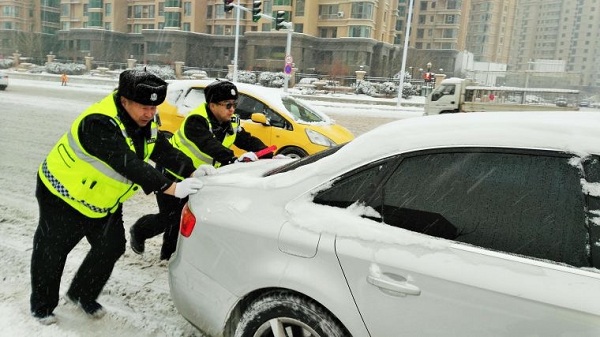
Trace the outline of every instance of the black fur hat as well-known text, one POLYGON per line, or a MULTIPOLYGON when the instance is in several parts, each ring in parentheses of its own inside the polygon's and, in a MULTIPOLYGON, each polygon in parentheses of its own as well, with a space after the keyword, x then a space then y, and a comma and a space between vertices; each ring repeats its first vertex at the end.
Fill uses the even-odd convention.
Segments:
POLYGON ((125 70, 120 74, 118 90, 119 95, 144 105, 156 106, 161 104, 165 99, 167 91, 167 83, 163 80, 155 75, 144 70, 125 70))
POLYGON ((227 100, 238 100, 238 91, 236 86, 231 82, 222 80, 218 80, 207 85, 204 90, 206 101, 208 103, 216 103, 227 100))

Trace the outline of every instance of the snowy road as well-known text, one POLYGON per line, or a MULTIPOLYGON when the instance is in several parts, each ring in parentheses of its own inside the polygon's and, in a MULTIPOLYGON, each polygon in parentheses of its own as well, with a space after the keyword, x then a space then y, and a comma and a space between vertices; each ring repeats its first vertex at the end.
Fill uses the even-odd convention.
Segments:
MULTIPOLYGON (((201 336, 196 330, 177 313, 170 298, 167 277, 167 264, 159 261, 160 236, 147 241, 146 254, 141 257, 133 253, 128 247, 124 256, 120 259, 99 300, 107 309, 108 315, 99 321, 90 320, 73 307, 61 302, 55 311, 60 323, 50 326, 41 326, 29 316, 30 276, 29 272, 32 238, 37 224, 38 210, 34 194, 36 173, 38 166, 56 141, 68 128, 72 120, 88 106, 108 93, 113 87, 73 85, 61 88, 60 83, 12 80, 8 89, 0 93, 0 133, 2 140, 0 151, 0 186, 3 192, 0 196, 0 221, 2 232, 0 239, 0 267, 2 274, 0 292, 0 336, 201 336)), ((357 135, 391 120, 419 115, 414 111, 402 114, 389 107, 378 109, 376 105, 368 109, 345 103, 336 108, 330 104, 322 109, 357 135)), ((126 230, 140 215, 157 211, 154 197, 138 194, 124 205, 124 218, 126 230)), ((84 239, 69 256, 61 284, 61 295, 65 293, 75 271, 89 248, 84 239)))

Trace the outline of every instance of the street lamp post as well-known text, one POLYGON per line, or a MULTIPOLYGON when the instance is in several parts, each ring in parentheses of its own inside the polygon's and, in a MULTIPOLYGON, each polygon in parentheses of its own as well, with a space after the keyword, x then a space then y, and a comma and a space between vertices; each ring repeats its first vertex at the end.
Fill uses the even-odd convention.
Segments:
POLYGON ((410 32, 412 17, 413 6, 414 0, 410 0, 409 3, 408 17, 407 17, 405 37, 404 44, 403 52, 402 63, 400 74, 399 86, 398 89, 397 106, 401 106, 401 102, 404 84, 404 75, 406 67, 406 62, 408 46, 408 42, 410 34, 410 32))

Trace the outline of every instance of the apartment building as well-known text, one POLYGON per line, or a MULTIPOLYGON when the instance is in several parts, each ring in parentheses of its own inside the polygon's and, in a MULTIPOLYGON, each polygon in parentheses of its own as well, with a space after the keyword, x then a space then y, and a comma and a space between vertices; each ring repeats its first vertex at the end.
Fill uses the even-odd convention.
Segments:
MULTIPOLYGON (((228 12, 224 11, 223 0, 83 0, 79 1, 63 0, 61 4, 61 30, 58 35, 66 58, 79 59, 89 54, 100 60, 112 61, 129 57, 145 62, 170 63, 182 60, 187 66, 208 67, 225 67, 233 61, 237 16, 237 9, 228 12)), ((277 11, 285 11, 287 21, 292 23, 293 34, 292 53, 295 65, 300 71, 313 71, 323 73, 352 74, 355 70, 364 69, 374 74, 388 75, 399 70, 398 50, 395 44, 398 0, 339 1, 267 0, 262 2, 262 14, 275 18, 277 11)), ((272 19, 264 17, 254 23, 250 10, 240 10, 239 29, 239 55, 238 60, 240 69, 267 70, 279 71, 283 68, 287 37, 287 30, 276 30, 272 19)), ((252 8, 253 0, 239 0, 240 5, 248 9, 252 8)))
POLYGON ((574 86, 599 86, 600 67, 596 59, 600 52, 600 0, 519 0, 514 25, 514 30, 509 61, 509 67, 515 71, 526 72, 528 77, 533 81, 547 81, 553 78, 559 78, 564 81, 564 73, 571 75, 566 79, 574 86))
MULTIPOLYGON (((442 72, 450 76, 454 76, 456 67, 455 62, 457 52, 465 50, 466 32, 466 14, 470 8, 470 0, 414 0, 409 41, 409 51, 407 55, 407 67, 413 76, 416 68, 420 71, 442 72)), ((410 0, 400 0, 398 6, 399 19, 397 23, 398 34, 395 40, 395 44, 403 44, 407 28, 410 0)))
MULTIPOLYGON (((210 67, 225 67, 233 61, 237 10, 225 12, 222 0, 61 0, 60 5, 59 31, 57 35, 60 45, 56 50, 61 58, 79 60, 90 54, 97 61, 114 62, 128 58, 134 58, 142 62, 170 63, 183 60, 187 66, 210 67)), ((399 71, 406 25, 408 0, 367 0, 363 1, 301 0, 267 0, 262 3, 263 14, 274 17, 277 11, 285 11, 287 20, 291 22, 293 31, 292 56, 299 71, 346 75, 361 69, 374 76, 391 76, 399 71)), ((409 62, 415 68, 424 68, 427 63, 433 63, 437 69, 445 68, 452 75, 454 54, 465 44, 463 12, 471 0, 416 0, 413 18, 409 62)), ((278 71, 283 67, 287 35, 285 30, 277 31, 271 19, 266 17, 254 22, 249 11, 240 11, 239 40, 239 65, 241 69, 268 70, 278 71)), ((239 0, 242 7, 251 8, 253 0, 239 0)))
MULTIPOLYGON (((96 62, 122 62, 129 57, 142 62, 171 64, 181 60, 188 67, 224 68, 233 62, 238 10, 224 11, 223 0, 0 0, 0 55, 9 56, 17 50, 23 55, 44 57, 51 50, 61 59, 81 60, 90 54, 96 62)), ((562 64, 562 71, 572 75, 572 84, 581 86, 598 85, 599 66, 594 60, 594 55, 600 55, 600 0, 414 0, 407 69, 425 69, 427 64, 432 64, 432 71, 454 76, 456 55, 465 52, 472 53, 475 61, 508 63, 511 73, 530 74, 548 60, 547 64, 562 64)), ((249 10, 240 10, 238 69, 281 71, 286 53, 287 29, 276 30, 272 19, 278 11, 284 11, 293 31, 291 53, 298 71, 327 74, 352 75, 355 70, 364 69, 372 76, 389 76, 399 72, 407 25, 409 0, 264 0, 261 7, 264 17, 254 23, 250 9, 254 0, 239 0, 240 5, 249 10)))
POLYGON ((513 30, 517 0, 471 0, 470 9, 468 12, 468 19, 463 21, 463 23, 468 22, 465 28, 466 38, 465 49, 473 54, 476 61, 508 64, 510 47, 510 43, 513 30))
POLYGON ((56 41, 54 37, 56 33, 60 28, 60 0, 0 0, 0 57, 7 57, 17 52, 27 55, 37 54, 53 49, 56 41))

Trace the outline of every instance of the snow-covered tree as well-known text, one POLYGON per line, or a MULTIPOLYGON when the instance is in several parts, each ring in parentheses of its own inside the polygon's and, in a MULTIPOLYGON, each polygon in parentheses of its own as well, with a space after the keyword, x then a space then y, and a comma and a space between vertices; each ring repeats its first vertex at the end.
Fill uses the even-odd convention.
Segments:
POLYGON ((263 72, 259 74, 258 83, 266 87, 283 87, 285 82, 285 77, 283 73, 284 72, 263 72))
POLYGON ((85 65, 81 64, 72 63, 68 63, 50 62, 45 65, 45 71, 52 74, 62 74, 64 73, 68 75, 82 75, 86 73, 87 69, 85 65))
POLYGON ((169 80, 176 79, 176 76, 174 70, 169 66, 147 65, 138 65, 134 68, 137 70, 145 70, 163 79, 164 80, 169 80))
POLYGON ((368 81, 361 81, 356 84, 355 93, 358 94, 365 94, 371 96, 373 96, 377 94, 377 87, 372 83, 368 81))
POLYGON ((11 59, 0 59, 0 69, 7 69, 12 67, 13 65, 13 60, 11 59))
POLYGON ((238 82, 243 83, 256 84, 257 80, 256 74, 250 71, 239 71, 238 76, 238 82))

